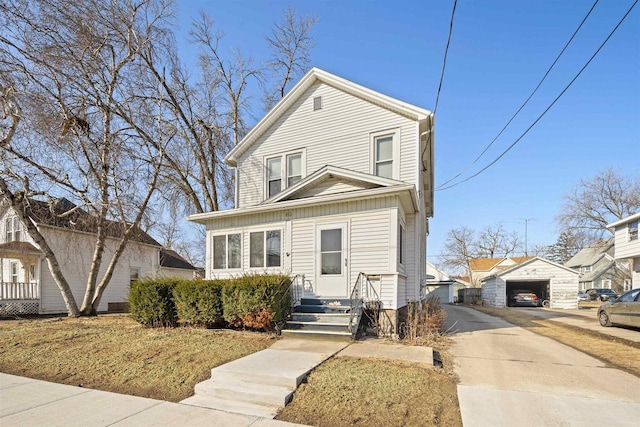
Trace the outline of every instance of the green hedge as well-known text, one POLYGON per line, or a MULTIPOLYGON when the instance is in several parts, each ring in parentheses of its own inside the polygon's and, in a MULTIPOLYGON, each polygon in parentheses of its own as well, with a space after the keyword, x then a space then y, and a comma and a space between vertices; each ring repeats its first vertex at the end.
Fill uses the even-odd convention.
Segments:
POLYGON ((161 327, 176 326, 177 322, 177 316, 173 298, 173 289, 176 284, 176 279, 165 279, 143 280, 135 282, 131 287, 129 295, 130 312, 133 318, 140 323, 146 326, 155 327, 161 327))
POLYGON ((230 280, 226 283, 222 291, 223 311, 225 320, 233 326, 268 330, 277 322, 285 319, 291 307, 291 298, 290 291, 291 277, 284 275, 247 275, 230 280))
POLYGON ((207 281, 203 280, 181 280, 175 287, 173 291, 173 296, 179 321, 183 324, 197 326, 214 326, 222 323, 223 319, 223 308, 221 295, 224 282, 220 280, 211 280, 207 281))
POLYGON ((139 281, 132 286, 129 297, 131 313, 134 319, 146 326, 157 327, 175 326, 178 324, 209 327, 223 324, 223 320, 234 327, 270 330, 276 323, 285 319, 291 307, 291 298, 290 291, 291 277, 284 275, 264 274, 266 275, 247 275, 232 279, 218 280, 191 280, 175 278, 152 279, 139 281))

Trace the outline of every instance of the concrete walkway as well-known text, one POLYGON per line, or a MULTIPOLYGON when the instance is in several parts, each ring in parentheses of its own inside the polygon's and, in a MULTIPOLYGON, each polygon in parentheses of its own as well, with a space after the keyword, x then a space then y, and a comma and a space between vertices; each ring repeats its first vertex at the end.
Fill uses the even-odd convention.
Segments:
POLYGON ((290 423, 252 416, 236 414, 217 410, 95 390, 53 383, 0 373, 0 423, 1 427, 26 426, 70 427, 77 426, 133 426, 187 426, 191 427, 204 426, 271 427, 297 426, 290 423))
POLYGON ((330 357, 349 345, 350 342, 284 338, 278 341, 269 348, 249 355, 212 369, 211 378, 195 386, 195 395, 182 401, 185 404, 268 418, 273 418, 291 399, 295 390, 310 371, 330 357))
POLYGON ((455 306, 445 306, 448 316, 446 323, 454 341, 451 352, 455 360, 455 371, 459 377, 458 396, 464 427, 499 426, 636 426, 640 417, 640 378, 617 369, 609 368, 597 359, 550 339, 515 326, 501 319, 481 313, 471 308, 455 306))

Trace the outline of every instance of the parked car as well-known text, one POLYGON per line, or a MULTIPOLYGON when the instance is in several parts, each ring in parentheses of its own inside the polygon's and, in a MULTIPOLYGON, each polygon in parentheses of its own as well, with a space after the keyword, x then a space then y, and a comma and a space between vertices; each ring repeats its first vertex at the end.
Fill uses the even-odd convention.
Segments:
POLYGON ((640 327, 640 289, 634 289, 615 299, 611 299, 606 303, 602 305, 598 308, 598 318, 601 325, 607 327, 616 324, 636 327, 640 327))
POLYGON ((620 294, 618 294, 611 289, 605 288, 595 288, 591 289, 587 289, 586 294, 590 296, 590 301, 608 301, 611 297, 618 298, 620 294))
POLYGON ((534 293, 527 290, 517 290, 509 295, 507 302, 507 306, 527 306, 538 307, 538 296, 534 293))
POLYGON ((590 296, 583 290, 579 290, 577 296, 578 302, 583 301, 590 301, 590 296))

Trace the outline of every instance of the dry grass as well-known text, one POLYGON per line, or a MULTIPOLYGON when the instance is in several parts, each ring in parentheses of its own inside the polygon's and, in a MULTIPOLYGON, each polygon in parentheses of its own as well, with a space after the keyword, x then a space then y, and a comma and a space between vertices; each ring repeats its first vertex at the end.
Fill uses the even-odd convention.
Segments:
POLYGON ((146 329, 126 315, 106 315, 92 318, 74 318, 0 321, 0 371, 7 373, 60 383, 177 402, 192 395, 194 385, 210 377, 210 369, 214 367, 269 347, 273 342, 273 338, 260 333, 182 328, 172 329, 146 329))
POLYGON ((490 315, 502 318, 507 321, 531 331, 550 338, 597 358, 612 366, 619 368, 640 377, 640 359, 638 355, 639 343, 577 327, 560 323, 552 320, 542 319, 522 311, 497 308, 474 306, 475 309, 490 315))
POLYGON ((301 385, 290 404, 278 415, 277 419, 317 426, 437 426, 462 426, 457 397, 457 379, 450 369, 442 369, 415 363, 384 360, 341 357, 332 359, 320 366, 310 375, 306 384, 301 385))

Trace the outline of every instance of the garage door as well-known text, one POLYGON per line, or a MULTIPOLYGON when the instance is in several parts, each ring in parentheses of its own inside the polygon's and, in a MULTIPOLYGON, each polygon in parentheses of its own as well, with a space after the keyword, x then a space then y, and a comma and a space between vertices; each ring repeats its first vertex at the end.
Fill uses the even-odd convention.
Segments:
POLYGON ((506 291, 507 301, 509 300, 509 296, 520 291, 524 291, 534 293, 538 298, 539 304, 542 305, 543 300, 549 300, 550 290, 549 288, 550 282, 549 280, 543 281, 514 281, 508 280, 506 283, 506 291))

